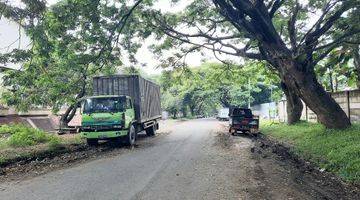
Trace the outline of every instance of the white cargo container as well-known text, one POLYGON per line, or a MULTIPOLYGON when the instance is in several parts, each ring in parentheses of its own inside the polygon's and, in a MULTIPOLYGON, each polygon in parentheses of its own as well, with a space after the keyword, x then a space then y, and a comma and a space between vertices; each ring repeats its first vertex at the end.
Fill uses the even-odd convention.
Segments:
POLYGON ((225 121, 229 120, 229 108, 221 108, 220 110, 219 108, 217 119, 220 120, 225 120, 225 121))

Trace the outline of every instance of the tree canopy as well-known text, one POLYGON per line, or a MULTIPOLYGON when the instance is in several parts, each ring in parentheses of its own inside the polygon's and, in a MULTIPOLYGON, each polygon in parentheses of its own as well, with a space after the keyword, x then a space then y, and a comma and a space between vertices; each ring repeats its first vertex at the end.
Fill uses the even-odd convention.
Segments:
POLYGON ((268 70, 263 63, 254 62, 241 66, 224 66, 224 64, 214 63, 205 63, 198 67, 188 68, 184 70, 180 68, 174 71, 164 71, 158 80, 162 87, 162 104, 163 108, 174 116, 181 114, 183 116, 189 116, 204 115, 208 116, 217 113, 218 108, 234 106, 247 107, 249 103, 252 105, 278 100, 281 98, 279 80, 273 76, 265 76, 268 70))
MULTIPOLYGON (((65 103, 72 103, 84 93, 90 76, 99 73, 113 72, 115 67, 120 66, 124 59, 129 59, 131 63, 137 64, 135 54, 146 38, 153 37, 160 42, 152 47, 153 52, 160 58, 163 68, 174 67, 184 67, 184 59, 190 52, 208 50, 212 52, 215 58, 224 63, 223 67, 235 65, 223 55, 233 56, 233 60, 258 60, 271 70, 281 81, 281 87, 288 100, 289 121, 294 122, 300 118, 302 107, 301 98, 318 116, 319 121, 329 128, 344 128, 350 125, 349 119, 337 103, 326 92, 321 83, 325 71, 320 67, 326 62, 332 63, 331 55, 342 47, 355 49, 354 54, 347 54, 353 59, 355 64, 359 62, 358 49, 360 28, 358 23, 360 2, 356 0, 310 0, 306 2, 294 0, 237 0, 192 0, 185 9, 178 12, 165 12, 156 6, 157 0, 119 1, 111 1, 63 0, 48 9, 44 1, 30 0, 25 2, 24 8, 13 7, 5 2, 0 4, 1 15, 12 19, 23 25, 32 42, 31 49, 27 51, 15 51, 10 54, 0 56, 0 61, 6 61, 23 55, 22 60, 25 64, 21 73, 13 73, 9 75, 6 83, 14 86, 14 90, 6 95, 7 102, 25 110, 29 105, 41 103, 55 108, 55 110, 65 103)), ((358 69, 355 67, 354 73, 359 78, 358 69)), ((171 0, 176 4, 182 1, 171 0)), ((324 64, 325 68, 331 66, 324 64)))

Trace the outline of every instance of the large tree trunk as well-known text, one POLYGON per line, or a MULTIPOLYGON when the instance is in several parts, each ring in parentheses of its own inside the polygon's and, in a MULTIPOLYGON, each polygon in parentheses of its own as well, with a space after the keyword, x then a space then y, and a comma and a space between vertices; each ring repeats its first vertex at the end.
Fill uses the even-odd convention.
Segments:
MULTIPOLYGON (((61 117, 60 120, 60 129, 62 128, 66 128, 68 127, 68 123, 72 120, 76 113, 79 103, 77 102, 69 106, 65 112, 61 117)), ((81 98, 85 95, 86 91, 86 76, 84 76, 85 78, 82 84, 82 87, 80 91, 77 95, 75 99, 77 100, 81 98)))
POLYGON ((302 65, 293 60, 288 60, 283 64, 287 66, 286 70, 289 70, 289 74, 292 74, 289 78, 292 88, 297 88, 299 94, 302 99, 311 110, 315 112, 318 118, 319 122, 326 126, 328 128, 342 129, 351 126, 350 121, 345 113, 338 104, 324 89, 318 82, 316 78, 315 72, 309 67, 304 66, 307 70, 302 70, 304 65, 302 65))
MULTIPOLYGON (((290 37, 291 49, 285 43, 273 24, 272 17, 279 7, 273 7, 275 11, 268 13, 268 9, 263 1, 236 1, 214 0, 213 1, 223 15, 241 32, 246 32, 251 41, 255 40, 258 42, 260 54, 246 53, 246 47, 243 56, 257 59, 261 58, 266 60, 273 65, 277 66, 277 70, 281 77, 287 76, 290 84, 290 88, 295 90, 310 109, 316 113, 319 121, 328 128, 345 128, 350 126, 350 121, 346 114, 329 94, 324 89, 318 82, 314 70, 314 65, 319 61, 313 60, 314 54, 314 50, 318 43, 320 37, 324 34, 331 28, 331 24, 340 18, 341 14, 345 12, 351 8, 351 4, 344 3, 335 13, 325 21, 323 26, 316 31, 311 32, 305 39, 305 45, 297 46, 297 35, 295 25, 297 16, 297 12, 292 16, 294 20, 289 21, 288 26, 290 37)), ((298 3, 297 10, 302 9, 298 3)))
POLYGON ((72 104, 72 105, 68 107, 64 114, 61 116, 60 121, 60 129, 62 128, 66 128, 68 127, 68 123, 72 120, 76 113, 77 107, 78 104, 76 103, 77 104, 72 104))
POLYGON ((331 97, 319 83, 312 65, 312 57, 306 57, 296 58, 283 42, 279 41, 275 43, 265 43, 262 49, 266 51, 268 60, 276 66, 282 80, 286 79, 286 84, 289 88, 294 90, 305 103, 318 117, 318 121, 328 128, 341 129, 348 128, 351 124, 349 119, 345 113, 335 100, 331 97))
POLYGON ((303 108, 303 104, 299 96, 295 91, 296 90, 289 88, 291 87, 287 85, 286 80, 283 80, 281 83, 281 87, 286 97, 287 101, 287 105, 286 109, 287 115, 287 123, 290 125, 294 124, 300 121, 300 120, 302 113, 303 108))

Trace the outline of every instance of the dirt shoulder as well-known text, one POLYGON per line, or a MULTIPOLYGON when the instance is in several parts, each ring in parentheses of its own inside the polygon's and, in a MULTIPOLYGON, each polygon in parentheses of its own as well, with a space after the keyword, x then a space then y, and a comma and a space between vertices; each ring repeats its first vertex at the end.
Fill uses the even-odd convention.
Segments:
POLYGON ((315 197, 325 199, 360 199, 360 189, 359 185, 344 182, 335 174, 324 171, 313 164, 303 159, 292 151, 289 145, 277 141, 261 134, 259 134, 255 141, 255 146, 253 150, 254 158, 256 159, 271 158, 283 168, 289 174, 289 178, 293 181, 294 185, 300 189, 310 194, 315 197))
POLYGON ((247 135, 230 136, 225 130, 217 135, 217 144, 223 148, 233 152, 238 162, 247 163, 241 166, 246 169, 246 173, 238 173, 239 181, 239 192, 244 199, 360 199, 359 187, 355 185, 346 184, 335 175, 327 172, 323 172, 311 164, 291 153, 290 149, 275 141, 271 140, 260 134, 256 137, 247 135))

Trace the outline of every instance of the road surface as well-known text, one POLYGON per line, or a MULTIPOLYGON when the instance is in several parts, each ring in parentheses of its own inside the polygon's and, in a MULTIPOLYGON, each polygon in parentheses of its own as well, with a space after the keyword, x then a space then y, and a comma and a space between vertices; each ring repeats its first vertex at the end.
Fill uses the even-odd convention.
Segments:
POLYGON ((174 123, 168 128, 171 132, 149 140, 145 139, 140 142, 139 147, 115 156, 101 158, 77 165, 70 168, 58 170, 36 177, 21 181, 0 183, 0 200, 13 199, 30 200, 67 199, 71 200, 84 199, 119 199, 123 200, 130 199, 207 199, 316 199, 323 196, 319 196, 319 192, 305 187, 300 183, 294 181, 288 169, 283 167, 273 160, 254 156, 251 149, 254 144, 251 138, 243 137, 232 138, 236 142, 231 144, 217 134, 220 130, 224 131, 224 123, 211 119, 202 119, 197 120, 174 123))

